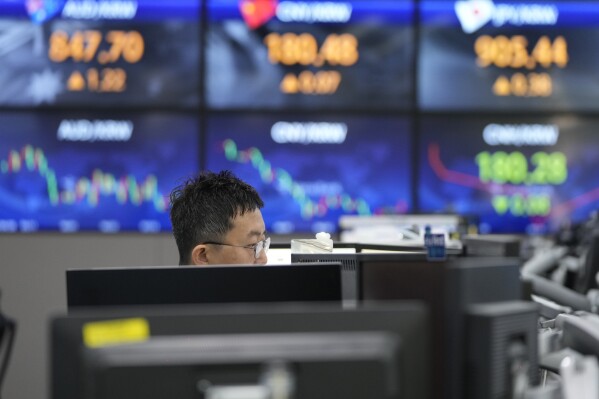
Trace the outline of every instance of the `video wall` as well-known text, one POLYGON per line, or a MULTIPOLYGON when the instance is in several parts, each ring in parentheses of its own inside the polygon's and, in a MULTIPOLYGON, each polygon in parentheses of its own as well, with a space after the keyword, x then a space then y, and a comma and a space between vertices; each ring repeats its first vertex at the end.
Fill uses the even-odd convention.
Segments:
POLYGON ((68 232, 85 231, 117 232, 124 231, 157 232, 171 229, 168 214, 168 194, 181 177, 197 171, 198 147, 198 135, 197 121, 192 116, 163 113, 120 112, 112 111, 106 113, 37 111, 33 112, 0 112, 0 124, 2 131, 0 167, 0 230, 29 232, 43 230, 68 232))
POLYGON ((365 215, 406 213, 413 209, 411 194, 410 132, 409 118, 391 117, 369 117, 322 115, 300 116, 293 114, 282 114, 275 117, 250 114, 245 116, 220 115, 208 118, 206 149, 206 167, 210 170, 228 169, 258 189, 265 203, 262 213, 269 231, 280 234, 301 231, 337 231, 338 218, 344 214, 365 215))
POLYGON ((419 208, 424 212, 442 211, 472 216, 480 219, 480 230, 501 233, 517 232, 542 233, 554 231, 567 221, 584 221, 599 206, 599 180, 593 177, 599 165, 599 118, 569 116, 485 116, 472 117, 467 119, 427 115, 421 122, 420 156, 418 189, 420 197, 419 208))
POLYGON ((171 229, 168 215, 170 191, 201 169, 229 169, 257 188, 265 201, 264 218, 270 233, 336 232, 338 217, 348 214, 459 213, 477 220, 481 232, 550 233, 564 223, 584 221, 599 205, 599 181, 592 176, 599 163, 599 77, 599 56, 588 46, 599 33, 599 3, 590 1, 396 0, 168 0, 0 0, 0 232, 165 232, 171 229))

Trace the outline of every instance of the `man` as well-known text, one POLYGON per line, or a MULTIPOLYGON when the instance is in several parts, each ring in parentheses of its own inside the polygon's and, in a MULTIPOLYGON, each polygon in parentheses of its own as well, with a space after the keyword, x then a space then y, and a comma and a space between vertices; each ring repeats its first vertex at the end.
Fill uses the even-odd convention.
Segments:
POLYGON ((265 224, 260 209, 265 205, 255 189, 235 176, 229 171, 222 171, 218 173, 203 172, 198 176, 190 179, 173 190, 170 195, 171 208, 170 215, 174 236, 179 252, 179 265, 240 264, 266 264, 270 238, 266 237, 265 224))

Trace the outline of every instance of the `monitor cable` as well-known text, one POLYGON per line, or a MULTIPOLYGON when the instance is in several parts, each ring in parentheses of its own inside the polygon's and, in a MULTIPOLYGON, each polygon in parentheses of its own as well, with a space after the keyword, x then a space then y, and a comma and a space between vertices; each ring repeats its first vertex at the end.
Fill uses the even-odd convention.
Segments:
POLYGON ((4 378, 6 374, 14 342, 16 330, 16 322, 13 320, 3 315, 0 310, 0 399, 2 396, 2 389, 4 378))

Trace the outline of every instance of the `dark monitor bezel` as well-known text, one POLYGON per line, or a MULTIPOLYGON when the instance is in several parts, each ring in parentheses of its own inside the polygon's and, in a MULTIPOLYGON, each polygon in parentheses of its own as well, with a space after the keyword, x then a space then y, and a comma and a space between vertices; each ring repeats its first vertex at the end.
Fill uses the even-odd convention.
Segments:
POLYGON ((204 335, 180 335, 153 337, 141 342, 85 348, 83 352, 83 365, 86 370, 85 390, 87 399, 142 398, 146 399, 172 397, 180 398, 215 397, 233 395, 243 385, 252 392, 267 392, 286 383, 284 390, 295 398, 329 397, 386 399, 399 398, 398 368, 401 355, 401 341, 396 334, 381 331, 338 332, 273 333, 204 335))
POLYGON ((355 309, 342 309, 330 303, 278 303, 187 305, 172 305, 102 308, 89 309, 84 312, 54 315, 50 319, 50 374, 51 399, 79 399, 84 373, 82 369, 83 329, 86 324, 92 322, 133 318, 142 318, 148 322, 151 337, 187 334, 198 335, 304 332, 335 332, 386 331, 398 335, 401 343, 400 374, 400 397, 410 399, 429 399, 430 384, 431 354, 429 345, 430 319, 427 306, 420 301, 402 301, 372 304, 355 309))
POLYGON ((331 302, 341 304, 342 299, 341 282, 341 266, 338 262, 333 264, 271 265, 224 265, 193 267, 189 266, 135 267, 124 267, 81 269, 66 270, 67 300, 67 310, 72 311, 91 307, 177 304, 283 302, 331 302))

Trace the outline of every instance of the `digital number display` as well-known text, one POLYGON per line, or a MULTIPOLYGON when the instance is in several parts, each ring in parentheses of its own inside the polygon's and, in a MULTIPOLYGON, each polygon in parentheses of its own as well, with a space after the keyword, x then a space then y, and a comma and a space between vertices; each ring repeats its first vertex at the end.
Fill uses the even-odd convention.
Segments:
POLYGON ((105 36, 98 30, 76 31, 70 36, 67 32, 59 30, 53 32, 50 37, 48 54, 50 59, 54 62, 65 62, 70 58, 75 62, 89 62, 97 58, 97 62, 102 64, 118 62, 121 58, 131 64, 139 62, 143 56, 145 46, 143 37, 138 31, 108 31, 105 36), (98 51, 99 47, 104 41, 110 45, 107 50, 98 51))
POLYGON ((206 99, 208 108, 225 109, 340 109, 409 110, 413 108, 414 7, 411 1, 372 0, 368 1, 304 1, 298 2, 271 0, 260 1, 212 0, 207 3, 208 22, 206 68, 206 99))
POLYGON ((319 67, 323 66, 325 62, 330 65, 335 65, 352 66, 359 60, 358 43, 357 38, 351 34, 329 34, 324 40, 323 44, 319 47, 318 43, 315 37, 308 33, 303 33, 299 35, 292 33, 286 33, 282 35, 278 33, 270 33, 265 37, 264 42, 268 49, 268 56, 271 63, 275 64, 280 63, 286 65, 294 65, 298 64, 319 67))
POLYGON ((200 28, 199 2, 192 0, 179 0, 164 2, 145 0, 100 0, 92 2, 69 0, 50 2, 9 2, 0 0, 0 33, 10 45, 3 47, 0 57, 3 66, 0 70, 0 84, 4 88, 0 93, 0 105, 7 106, 135 106, 165 106, 183 108, 191 108, 199 106, 200 28))
POLYGON ((525 67, 530 70, 534 69, 539 65, 546 68, 556 65, 561 68, 566 67, 568 62, 568 53, 566 40, 562 36, 558 36, 552 43, 548 36, 541 36, 530 53, 528 49, 528 42, 525 36, 519 35, 515 35, 509 38, 503 35, 495 37, 487 35, 482 35, 477 38, 474 45, 474 49, 477 56, 477 64, 482 67, 486 67, 493 65, 499 68, 511 68, 516 69, 525 67))
POLYGON ((424 212, 448 211, 480 217, 482 232, 511 233, 546 233, 555 231, 562 223, 585 221, 599 204, 599 182, 592 171, 599 166, 599 139, 595 133, 599 127, 599 119, 570 116, 552 117, 503 117, 466 119, 437 116, 423 119, 422 130, 419 194, 420 210, 424 212))
POLYGON ((520 151, 507 152, 503 151, 491 152, 483 151, 475 155, 475 161, 478 167, 480 181, 484 183, 490 182, 502 184, 507 183, 514 184, 537 185, 559 185, 565 182, 567 178, 567 157, 561 152, 546 153, 542 151, 534 152, 529 159, 520 151))
MULTIPOLYGON (((358 47, 358 41, 354 35, 348 34, 339 35, 335 34, 328 35, 320 48, 314 36, 308 33, 303 33, 299 35, 292 33, 286 33, 282 35, 277 33, 270 33, 265 37, 264 42, 267 47, 269 60, 272 64, 312 66, 318 68, 326 64, 331 65, 350 66, 356 64, 359 58, 358 47)), ((305 70, 297 74, 289 73, 284 76, 279 86, 282 93, 289 94, 306 94, 323 95, 336 93, 342 80, 341 72, 334 70, 313 72, 309 70, 305 70)))
POLYGON ((420 3, 421 25, 418 80, 420 107, 425 110, 537 110, 541 111, 562 110, 583 111, 599 109, 599 105, 593 100, 599 87, 594 77, 599 64, 599 55, 588 50, 587 42, 599 38, 599 3, 589 2, 545 1, 538 3, 484 0, 476 1, 461 0, 453 1, 425 0, 420 3))
MULTIPOLYGON (((558 36, 553 42, 546 36, 541 36, 530 53, 527 48, 528 42, 524 36, 516 35, 509 38, 502 35, 495 37, 483 35, 476 39, 474 46, 477 57, 477 65, 483 68, 494 66, 498 68, 509 68, 517 70, 534 70, 538 67, 549 68, 554 65, 564 69, 568 62, 567 42, 562 36, 558 36)), ((546 72, 515 72, 509 77, 501 73, 492 85, 492 91, 495 96, 539 97, 550 97, 553 92, 553 81, 551 75, 546 72)))
POLYGON ((208 118, 207 154, 206 165, 209 170, 228 169, 257 188, 265 203, 263 214, 268 230, 272 233, 285 234, 299 232, 337 232, 339 216, 347 214, 362 215, 406 213, 411 210, 411 171, 410 124, 408 119, 382 117, 377 119, 330 115, 313 118, 284 115, 275 117, 229 114, 208 118))
POLYGON ((0 143, 0 232, 30 232, 50 230, 64 232, 97 231, 110 233, 124 231, 147 232, 171 231, 171 227, 168 215, 169 193, 182 180, 198 171, 198 118, 179 115, 158 113, 146 114, 111 114, 51 113, 5 113, 0 113, 2 136, 0 143))

